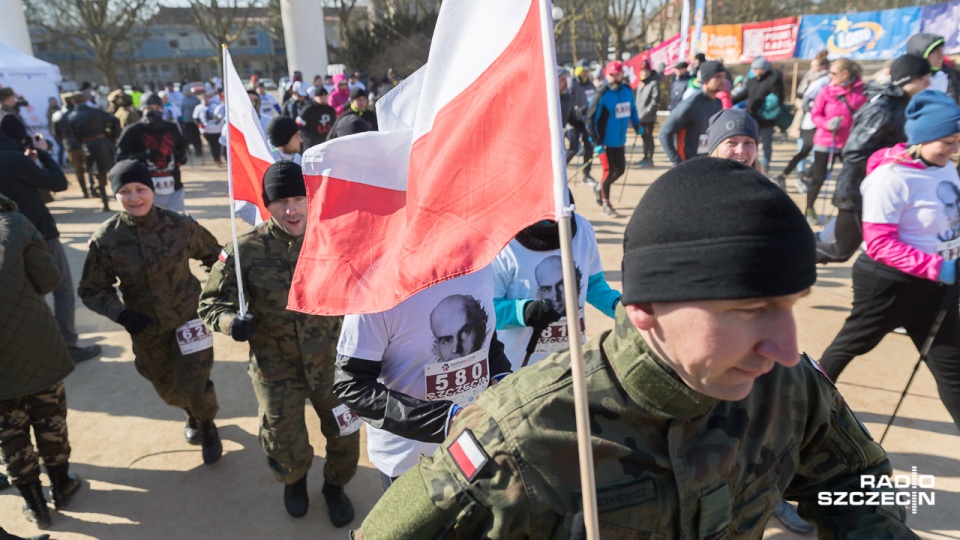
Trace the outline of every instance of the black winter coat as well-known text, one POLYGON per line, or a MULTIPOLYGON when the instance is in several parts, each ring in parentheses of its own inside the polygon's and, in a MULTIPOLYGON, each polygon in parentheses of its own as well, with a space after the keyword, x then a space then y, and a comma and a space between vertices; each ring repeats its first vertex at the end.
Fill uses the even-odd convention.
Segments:
POLYGON ((39 189, 57 192, 67 190, 67 180, 62 171, 53 158, 45 151, 37 151, 40 167, 24 154, 24 146, 0 132, 0 192, 15 202, 19 209, 40 232, 45 240, 54 239, 60 236, 54 219, 41 198, 39 189))
POLYGON ((781 106, 785 106, 784 101, 784 86, 781 72, 771 69, 761 77, 747 80, 745 92, 739 94, 733 98, 734 103, 748 99, 747 111, 758 123, 760 127, 773 127, 777 125, 777 119, 767 120, 761 118, 760 113, 764 106, 766 96, 772 93, 777 95, 781 106))
POLYGON ((859 187, 866 175, 867 162, 871 155, 877 151, 907 141, 904 130, 905 118, 905 110, 910 98, 900 87, 889 83, 855 114, 853 127, 842 151, 843 167, 838 177, 837 186, 832 199, 833 204, 839 209, 858 211, 863 203, 859 187))

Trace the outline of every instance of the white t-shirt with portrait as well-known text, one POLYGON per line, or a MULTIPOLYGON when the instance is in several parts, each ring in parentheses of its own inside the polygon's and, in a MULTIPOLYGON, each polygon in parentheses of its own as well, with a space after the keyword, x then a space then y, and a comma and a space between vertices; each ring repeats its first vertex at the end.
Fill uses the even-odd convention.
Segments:
MULTIPOLYGON (((565 314, 562 281, 562 269, 559 249, 551 251, 535 251, 525 248, 515 239, 510 241, 492 263, 495 279, 494 298, 504 298, 509 300, 526 299, 551 301, 561 314, 565 314)), ((586 301, 588 280, 590 276, 603 271, 594 229, 588 220, 575 213, 577 232, 573 239, 573 255, 579 278, 579 290, 578 301, 582 314, 586 301)), ((498 331, 498 339, 504 344, 505 352, 511 363, 513 371, 520 369, 533 331, 530 327, 505 328, 498 331)), ((567 349, 565 318, 545 331, 528 363, 530 365, 558 351, 567 349)))
POLYGON ((861 187, 863 198, 863 221, 868 223, 897 224, 901 241, 925 253, 941 255, 945 259, 960 259, 960 180, 956 167, 951 163, 944 167, 930 167, 919 169, 897 164, 886 164, 879 167, 866 177, 861 187))
MULTIPOLYGON (((493 301, 493 273, 489 266, 480 271, 439 283, 418 293, 385 312, 345 317, 337 349, 338 354, 382 363, 380 381, 388 388, 422 400, 428 399, 428 375, 438 366, 458 358, 478 358, 486 354, 489 349, 496 322, 493 301)), ((393 478, 416 466, 420 455, 431 455, 439 445, 411 440, 368 425, 367 430, 367 450, 370 461, 383 473, 393 478)), ((452 376, 441 381, 441 390, 456 382, 452 376)), ((472 380, 471 374, 468 370, 451 370, 472 380)), ((432 376, 431 389, 437 390, 436 376, 432 376)), ((489 381, 489 363, 487 359, 485 377, 489 381)), ((479 364, 475 369, 481 371, 479 364)))

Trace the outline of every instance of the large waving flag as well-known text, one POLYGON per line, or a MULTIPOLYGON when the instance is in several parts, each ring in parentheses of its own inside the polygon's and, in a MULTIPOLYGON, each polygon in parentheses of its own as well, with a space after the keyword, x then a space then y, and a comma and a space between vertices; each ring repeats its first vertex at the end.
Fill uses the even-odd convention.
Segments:
POLYGON ((275 160, 268 147, 262 125, 233 63, 228 49, 224 46, 223 51, 226 107, 228 124, 225 128, 228 132, 228 175, 231 179, 234 200, 250 202, 259 209, 260 220, 266 220, 270 216, 262 200, 262 178, 266 170, 275 160))
POLYGON ((555 219, 566 189, 550 4, 548 0, 448 0, 442 3, 427 65, 376 104, 381 131, 340 138, 310 149, 302 158, 310 203, 308 228, 291 289, 288 308, 323 315, 385 311, 415 293, 441 281, 475 271, 487 265, 519 230, 541 219, 555 219))

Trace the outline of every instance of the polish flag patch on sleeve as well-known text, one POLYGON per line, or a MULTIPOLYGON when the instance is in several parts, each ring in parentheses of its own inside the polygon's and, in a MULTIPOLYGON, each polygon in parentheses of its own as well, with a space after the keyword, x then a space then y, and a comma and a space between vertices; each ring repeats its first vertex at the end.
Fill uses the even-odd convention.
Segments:
POLYGON ((472 433, 470 429, 465 429, 447 449, 450 456, 468 482, 472 482, 489 460, 489 457, 472 433))
POLYGON ((220 253, 218 258, 220 262, 226 264, 228 257, 228 253, 223 248, 220 253))

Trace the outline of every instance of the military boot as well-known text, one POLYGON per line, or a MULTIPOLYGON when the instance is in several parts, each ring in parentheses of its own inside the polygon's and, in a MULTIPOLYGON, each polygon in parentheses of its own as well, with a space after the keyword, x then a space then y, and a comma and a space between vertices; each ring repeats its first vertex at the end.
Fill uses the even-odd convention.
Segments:
POLYGON ((221 458, 222 452, 222 445, 218 430, 213 421, 200 422, 202 455, 204 464, 211 465, 217 462, 221 458))
POLYGON ((350 523, 354 518, 355 513, 352 503, 345 493, 343 487, 325 483, 322 489, 322 493, 325 499, 331 522, 337 528, 343 527, 350 523))
POLYGON ((78 475, 69 472, 69 464, 65 463, 60 465, 47 467, 47 473, 51 481, 50 499, 56 509, 60 510, 67 507, 72 497, 80 488, 82 484, 78 475))
POLYGON ((100 194, 103 206, 101 212, 111 212, 109 205, 109 199, 106 192, 106 187, 101 185, 98 189, 100 194))
POLYGON ((289 515, 296 518, 302 517, 307 513, 309 506, 309 498, 307 492, 307 479, 306 474, 303 477, 294 483, 285 485, 284 494, 284 501, 285 507, 289 515))
POLYGON ((187 416, 186 423, 184 427, 184 435, 186 442, 192 445, 201 445, 202 439, 198 421, 186 412, 187 416))
POLYGON ((47 529, 51 524, 51 519, 49 509, 43 494, 40 481, 36 480, 28 484, 16 486, 25 502, 23 506, 23 515, 28 521, 36 523, 39 529, 47 529))
POLYGON ((88 190, 87 183, 85 178, 80 178, 79 183, 83 196, 84 199, 88 199, 90 196, 90 194, 88 190))

